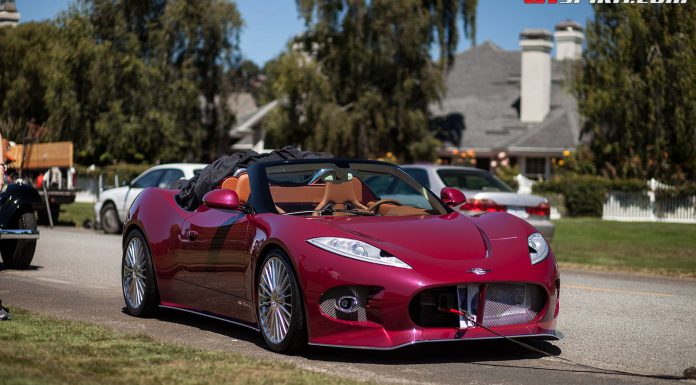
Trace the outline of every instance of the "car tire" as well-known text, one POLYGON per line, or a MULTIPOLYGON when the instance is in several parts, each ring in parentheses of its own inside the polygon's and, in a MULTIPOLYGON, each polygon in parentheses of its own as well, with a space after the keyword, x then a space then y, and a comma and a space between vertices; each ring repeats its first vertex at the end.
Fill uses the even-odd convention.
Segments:
POLYGON ((273 250, 266 254, 257 273, 256 286, 257 299, 256 304, 259 328, 265 342, 272 351, 289 354, 301 350, 306 344, 307 340, 306 323, 303 304, 302 293, 292 266, 287 256, 281 250, 273 250), (279 282, 271 277, 271 271, 275 271, 274 275, 279 282), (286 280, 286 276, 288 284, 283 284, 286 280))
POLYGON ((100 212, 100 218, 101 226, 104 232, 108 234, 118 234, 122 232, 122 225, 119 217, 116 208, 113 203, 106 203, 100 212))
POLYGON ((122 291, 126 307, 126 312, 131 315, 139 317, 146 317, 152 315, 156 310, 159 303, 159 299, 152 260, 147 241, 142 233, 135 229, 128 234, 123 252, 121 274, 122 291))
MULTIPOLYGON (((4 265, 9 268, 18 269, 27 269, 30 265, 33 259, 37 242, 37 239, 17 239, 13 240, 3 240, 0 244, 0 252, 4 265)), ((10 228, 25 229, 37 230, 37 223, 35 215, 33 211, 25 211, 18 216, 16 221, 12 222, 10 228)))

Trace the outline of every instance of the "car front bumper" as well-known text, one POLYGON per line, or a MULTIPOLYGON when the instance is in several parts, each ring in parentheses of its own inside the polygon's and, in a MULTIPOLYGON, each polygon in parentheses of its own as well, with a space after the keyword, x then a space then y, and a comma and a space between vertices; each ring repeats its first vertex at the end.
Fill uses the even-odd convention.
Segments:
MULTIPOLYGON (((491 274, 480 276, 459 269, 436 278, 431 275, 421 274, 414 269, 403 269, 360 262, 318 251, 322 256, 300 256, 301 265, 297 267, 304 283, 305 305, 310 345, 343 347, 382 350, 391 350, 418 343, 496 339, 501 337, 479 326, 421 326, 414 320, 410 307, 416 295, 427 290, 455 286, 478 285, 482 288, 491 284, 512 282, 533 284, 543 288, 545 299, 543 307, 535 318, 529 322, 487 327, 504 336, 522 338, 560 339, 562 335, 555 330, 559 304, 558 297, 560 282, 554 260, 552 256, 540 264, 519 269, 505 269, 498 263, 482 263, 479 267, 490 270, 491 274), (366 317, 360 320, 339 319, 327 313, 322 305, 330 291, 342 287, 368 287, 372 294, 364 306, 366 317), (358 271, 356 265, 362 267, 358 271)), ((484 310, 480 308, 479 319, 485 324, 484 310)))

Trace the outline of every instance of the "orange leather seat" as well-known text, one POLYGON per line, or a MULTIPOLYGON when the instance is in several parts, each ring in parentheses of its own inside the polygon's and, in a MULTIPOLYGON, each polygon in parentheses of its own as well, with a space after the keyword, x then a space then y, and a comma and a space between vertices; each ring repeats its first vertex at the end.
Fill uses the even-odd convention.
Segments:
POLYGON ((242 173, 236 177, 232 176, 225 179, 221 184, 220 188, 231 190, 236 192, 239 198, 240 202, 245 203, 248 201, 250 194, 250 187, 249 178, 247 173, 242 173))
MULTIPOLYGON (((341 183, 326 183, 325 186, 323 199, 315 208, 316 212, 323 209, 330 204, 333 204, 335 209, 341 210, 346 209, 346 205, 349 204, 359 209, 368 210, 368 207, 362 204, 358 199, 358 195, 362 196, 362 184, 356 177, 350 181, 341 183)), ((336 213, 336 215, 340 215, 340 213, 336 213)))

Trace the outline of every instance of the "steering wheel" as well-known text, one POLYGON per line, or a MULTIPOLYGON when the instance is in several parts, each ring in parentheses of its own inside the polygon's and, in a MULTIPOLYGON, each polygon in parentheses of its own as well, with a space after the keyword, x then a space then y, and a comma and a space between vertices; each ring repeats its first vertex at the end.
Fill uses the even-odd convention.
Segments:
POLYGON ((383 199, 376 201, 369 209, 372 213, 377 213, 379 208, 382 204, 393 204, 399 206, 403 206, 399 201, 392 199, 383 199))

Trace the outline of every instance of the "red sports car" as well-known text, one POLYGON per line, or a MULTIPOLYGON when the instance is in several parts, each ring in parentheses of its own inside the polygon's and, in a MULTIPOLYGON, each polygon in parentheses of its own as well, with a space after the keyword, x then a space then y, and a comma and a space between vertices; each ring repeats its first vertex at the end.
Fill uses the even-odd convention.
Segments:
POLYGON ((501 338, 487 329, 506 336, 558 339, 555 326, 559 308, 559 274, 554 256, 542 235, 525 221, 505 213, 491 213, 470 217, 450 209, 466 200, 459 190, 444 188, 440 199, 397 167, 383 162, 322 159, 259 163, 236 173, 204 196, 202 205, 193 212, 182 209, 174 198, 178 191, 153 188, 143 190, 130 209, 123 235, 122 287, 128 313, 143 317, 159 307, 177 309, 220 319, 260 331, 267 345, 274 351, 293 351, 307 344, 372 349, 392 349, 423 342, 501 338))

